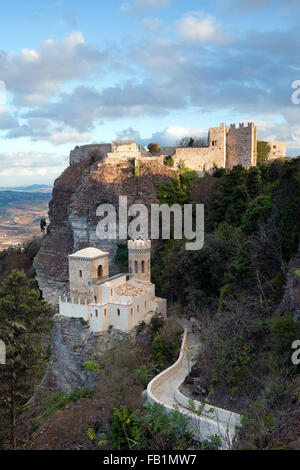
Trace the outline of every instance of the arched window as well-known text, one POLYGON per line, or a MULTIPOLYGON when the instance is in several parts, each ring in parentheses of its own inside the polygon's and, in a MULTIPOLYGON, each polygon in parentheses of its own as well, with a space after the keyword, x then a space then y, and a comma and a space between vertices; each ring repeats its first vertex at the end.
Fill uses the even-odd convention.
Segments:
POLYGON ((94 302, 97 303, 97 296, 94 296, 94 302))
POLYGON ((82 278, 82 270, 79 270, 79 277, 82 278))
POLYGON ((141 263, 141 272, 144 273, 145 271, 145 263, 143 260, 141 263))
POLYGON ((97 273, 98 279, 102 279, 103 277, 103 269, 102 265, 99 265, 98 268, 97 273))
POLYGON ((138 273, 138 263, 139 262, 135 261, 135 273, 138 273))
POLYGON ((117 313, 119 317, 120 315, 120 309, 117 309, 117 313))

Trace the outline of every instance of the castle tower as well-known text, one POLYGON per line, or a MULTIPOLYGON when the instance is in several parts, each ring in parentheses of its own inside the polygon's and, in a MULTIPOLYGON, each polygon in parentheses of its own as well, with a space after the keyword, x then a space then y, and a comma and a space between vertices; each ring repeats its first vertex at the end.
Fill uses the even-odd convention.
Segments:
POLYGON ((94 292, 93 285, 99 281, 108 277, 109 273, 108 253, 92 247, 90 247, 78 251, 75 253, 68 256, 69 262, 69 272, 70 294, 73 298, 84 300, 91 300, 94 296, 94 292))
POLYGON ((146 281, 151 281, 151 240, 143 240, 128 240, 129 262, 129 271, 133 277, 146 281))

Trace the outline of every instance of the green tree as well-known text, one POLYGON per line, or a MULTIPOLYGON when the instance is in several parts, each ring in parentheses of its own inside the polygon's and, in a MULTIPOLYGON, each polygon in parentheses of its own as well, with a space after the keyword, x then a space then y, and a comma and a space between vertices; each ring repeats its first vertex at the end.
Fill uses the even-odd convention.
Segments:
POLYGON ((31 282, 22 271, 14 270, 4 282, 0 291, 0 336, 6 345, 6 364, 1 366, 2 394, 0 399, 2 406, 10 410, 10 424, 11 446, 14 450, 17 444, 16 427, 16 417, 18 408, 27 400, 28 387, 33 386, 30 382, 31 376, 34 369, 40 367, 46 354, 41 345, 41 335, 49 326, 49 319, 52 312, 52 307, 40 298, 40 291, 32 288, 31 282))
POLYGON ((271 149, 268 143, 264 141, 258 141, 257 144, 257 164, 259 165, 263 164, 266 160, 268 155, 269 154, 271 149))

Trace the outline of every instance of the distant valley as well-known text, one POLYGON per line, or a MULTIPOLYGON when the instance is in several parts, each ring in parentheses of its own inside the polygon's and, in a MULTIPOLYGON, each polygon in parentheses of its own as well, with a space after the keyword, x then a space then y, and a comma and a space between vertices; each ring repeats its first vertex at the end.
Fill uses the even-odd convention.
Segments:
POLYGON ((40 226, 40 220, 44 217, 47 221, 48 215, 48 205, 51 198, 52 187, 43 185, 33 185, 28 187, 22 187, 10 188, 0 187, 0 250, 26 242, 34 237, 41 235, 40 226))

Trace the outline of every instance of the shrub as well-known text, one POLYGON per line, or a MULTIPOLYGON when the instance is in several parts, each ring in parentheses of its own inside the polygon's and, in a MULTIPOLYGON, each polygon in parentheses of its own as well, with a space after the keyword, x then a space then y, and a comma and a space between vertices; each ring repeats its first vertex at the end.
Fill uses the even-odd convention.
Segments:
POLYGON ((272 318, 270 327, 271 333, 272 343, 273 349, 273 353, 277 361, 282 364, 287 364, 290 360, 293 352, 292 347, 292 343, 300 338, 300 324, 295 322, 294 322, 292 314, 287 312, 282 316, 277 316, 272 318))
POLYGON ((86 361, 84 364, 84 366, 88 371, 93 372, 95 373, 99 371, 100 366, 98 362, 94 361, 86 361))
POLYGON ((149 152, 153 154, 154 153, 159 153, 160 151, 160 145, 157 143, 153 142, 148 144, 148 148, 149 152))

